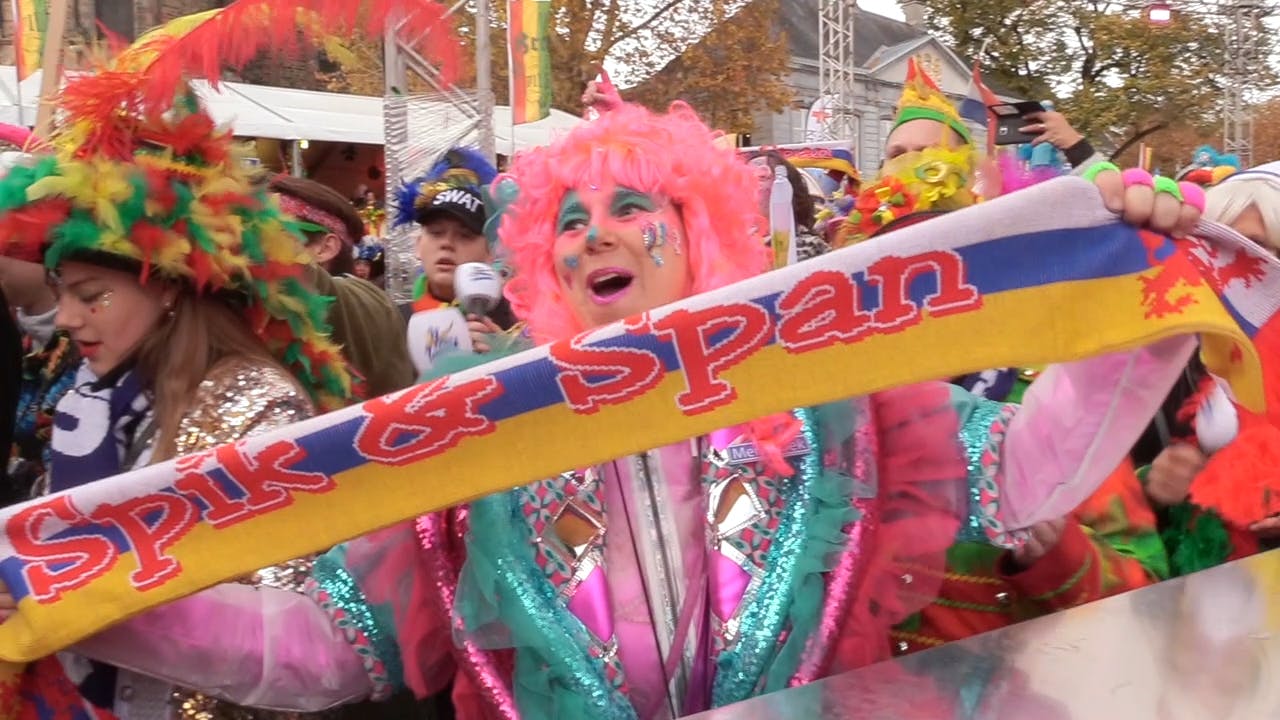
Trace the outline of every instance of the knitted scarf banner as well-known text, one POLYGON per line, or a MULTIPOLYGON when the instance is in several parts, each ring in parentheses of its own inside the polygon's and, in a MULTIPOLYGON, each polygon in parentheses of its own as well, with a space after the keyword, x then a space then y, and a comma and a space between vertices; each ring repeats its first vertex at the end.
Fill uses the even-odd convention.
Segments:
POLYGON ((148 608, 430 511, 778 412, 993 367, 1037 366, 1137 348, 1168 337, 1202 334, 1205 359, 1245 405, 1257 408, 1263 396, 1259 364, 1249 341, 1280 304, 1280 262, 1229 233, 1207 228, 1208 239, 1174 241, 1121 224, 1103 207, 1095 188, 1078 178, 1063 178, 570 338, 212 451, 144 468, 4 510, 0 577, 18 600, 19 612, 0 627, 0 659, 22 662, 42 657, 148 608))

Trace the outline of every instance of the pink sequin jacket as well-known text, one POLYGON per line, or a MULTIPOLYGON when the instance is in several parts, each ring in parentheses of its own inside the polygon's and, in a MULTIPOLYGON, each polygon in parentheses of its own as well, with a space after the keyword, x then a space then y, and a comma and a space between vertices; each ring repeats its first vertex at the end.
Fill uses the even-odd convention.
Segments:
POLYGON ((769 469, 738 428, 571 473, 373 533, 340 546, 316 562, 310 596, 233 584, 218 586, 118 625, 76 647, 85 654, 248 705, 311 711, 407 687, 424 696, 451 685, 460 718, 548 717, 666 718, 725 704, 883 659, 890 627, 932 599, 920 567, 937 568, 955 537, 1015 545, 1021 529, 1064 515, 1086 498, 1120 462, 1193 351, 1194 339, 1174 338, 1140 350, 1051 367, 1031 389, 1021 407, 992 404, 942 384, 925 384, 797 413, 805 432, 787 451, 791 473, 769 469))

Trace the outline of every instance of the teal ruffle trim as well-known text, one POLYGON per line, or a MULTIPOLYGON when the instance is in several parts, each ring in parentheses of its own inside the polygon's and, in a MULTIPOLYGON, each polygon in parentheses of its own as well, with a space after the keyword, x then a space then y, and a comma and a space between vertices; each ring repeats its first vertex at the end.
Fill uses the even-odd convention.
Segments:
POLYGON ((712 692, 712 705, 719 707, 744 700, 761 693, 784 689, 800 665, 809 639, 820 620, 826 588, 823 574, 834 568, 848 540, 844 528, 859 518, 853 503, 854 481, 850 476, 823 468, 823 448, 847 438, 857 424, 852 404, 846 403, 821 408, 822 418, 832 426, 825 433, 815 409, 795 410, 810 450, 798 461, 798 473, 786 494, 786 505, 764 568, 764 581, 739 615, 742 619, 736 641, 719 656, 712 692), (788 640, 778 648, 778 639, 784 630, 788 632, 788 640))
POLYGON ((342 545, 315 559, 312 570, 312 578, 329 596, 331 600, 369 641, 373 651, 385 667, 389 682, 397 689, 404 687, 402 659, 394 632, 394 622, 390 608, 378 608, 369 603, 352 575, 346 570, 341 561, 342 545))
MULTIPOLYGON (((853 503, 854 481, 849 475, 823 467, 823 434, 813 409, 796 411, 804 423, 804 431, 813 451, 803 456, 801 472, 809 487, 809 517, 805 529, 804 545, 793 573, 790 590, 792 602, 789 614, 790 633, 786 642, 781 648, 766 677, 765 692, 773 692, 784 689, 799 667, 806 645, 819 624, 826 593, 825 574, 834 569, 846 547, 849 538, 844 528, 859 519, 859 514, 853 503)), ((856 423, 850 422, 847 428, 850 434, 856 423)))
POLYGON ((589 631, 565 606, 533 558, 534 547, 529 526, 520 509, 524 503, 533 501, 521 489, 481 499, 471 505, 466 559, 459 584, 455 607, 470 639, 483 649, 515 648, 514 687, 516 705, 525 720, 635 720, 633 705, 608 681, 603 661, 591 655, 589 631))

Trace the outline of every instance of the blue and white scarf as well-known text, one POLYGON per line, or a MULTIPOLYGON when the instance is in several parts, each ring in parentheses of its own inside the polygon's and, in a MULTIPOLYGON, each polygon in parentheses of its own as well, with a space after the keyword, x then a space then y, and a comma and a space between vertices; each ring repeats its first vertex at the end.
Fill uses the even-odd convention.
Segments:
MULTIPOLYGON (((110 373, 101 380, 83 363, 78 370, 73 388, 58 402, 55 412, 50 456, 48 492, 57 492, 115 475, 136 465, 146 464, 150 449, 134 460, 129 457, 134 440, 151 413, 151 395, 144 391, 137 373, 131 369, 110 373)), ((97 707, 112 709, 118 669, 85 658, 61 656, 64 667, 84 698, 97 707)))
POLYGON ((126 470, 126 457, 138 429, 151 411, 150 395, 144 391, 137 373, 130 369, 99 379, 84 365, 80 365, 73 388, 57 403, 54 418, 54 430, 51 443, 49 491, 56 492, 112 476, 126 470))

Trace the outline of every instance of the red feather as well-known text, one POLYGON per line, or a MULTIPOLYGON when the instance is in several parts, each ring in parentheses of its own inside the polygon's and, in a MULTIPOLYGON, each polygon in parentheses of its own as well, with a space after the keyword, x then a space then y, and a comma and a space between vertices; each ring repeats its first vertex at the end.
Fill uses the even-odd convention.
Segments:
POLYGON ((143 284, 147 282, 150 272, 152 260, 159 249, 163 247, 168 239, 167 235, 164 229, 156 225, 144 221, 135 223, 129 230, 129 237, 138 247, 142 254, 143 264, 140 280, 143 284))
POLYGON ((142 117, 141 99, 148 79, 138 74, 104 70, 93 74, 73 77, 59 93, 58 106, 64 112, 67 125, 83 121, 90 130, 88 136, 82 140, 76 152, 79 157, 98 155, 121 161, 132 158, 136 145, 136 130, 146 122, 142 117))
POLYGON ((147 106, 154 108, 167 107, 187 76, 203 77, 216 85, 224 68, 240 69, 266 51, 278 57, 297 57, 307 48, 316 47, 323 37, 350 35, 353 31, 363 30, 368 37, 381 37, 390 18, 405 18, 399 34, 415 42, 419 51, 439 66, 446 81, 456 77, 459 66, 460 47, 447 6, 433 0, 369 0, 363 3, 350 0, 237 0, 185 35, 155 37, 136 45, 130 52, 158 54, 140 73, 147 77, 147 106), (299 11, 313 13, 319 23, 298 23, 299 11))
POLYGON ((5 213, 0 221, 0 255, 36 263, 41 262, 44 246, 53 227, 65 221, 71 210, 71 202, 62 198, 50 198, 32 203, 21 209, 5 213))

